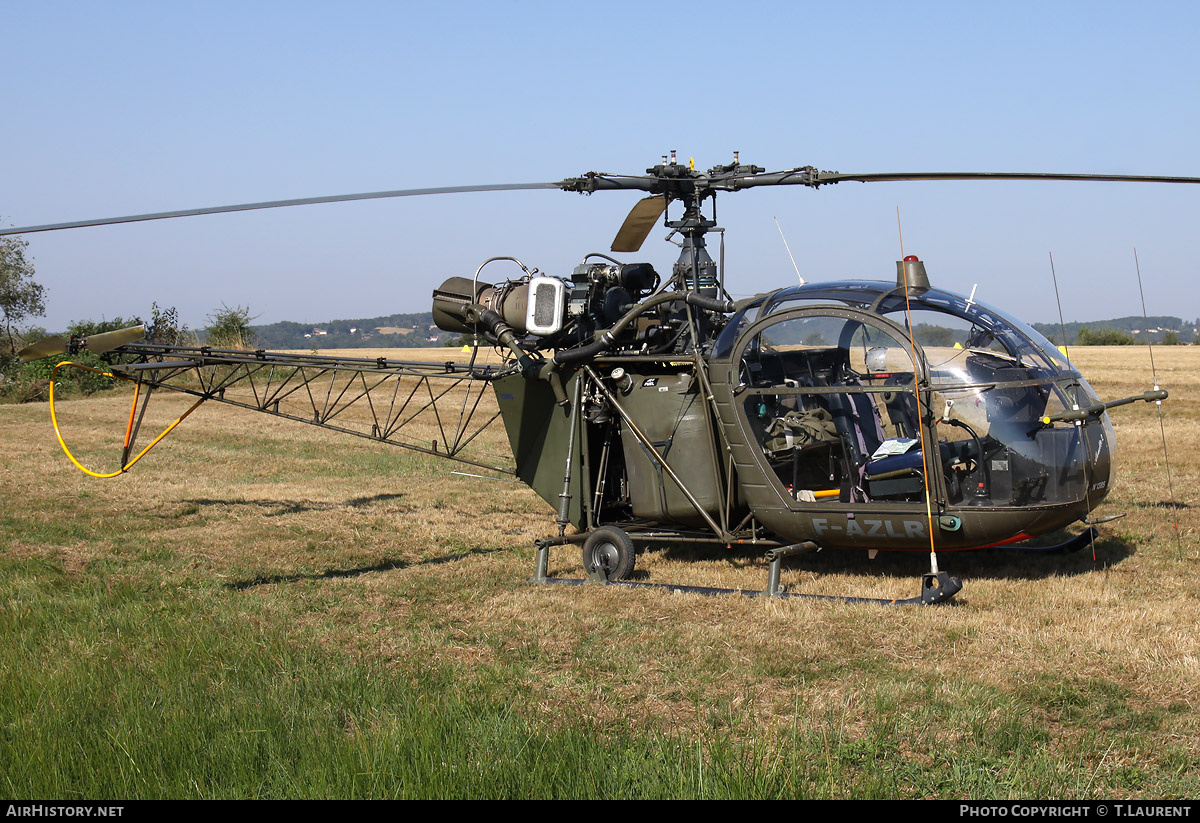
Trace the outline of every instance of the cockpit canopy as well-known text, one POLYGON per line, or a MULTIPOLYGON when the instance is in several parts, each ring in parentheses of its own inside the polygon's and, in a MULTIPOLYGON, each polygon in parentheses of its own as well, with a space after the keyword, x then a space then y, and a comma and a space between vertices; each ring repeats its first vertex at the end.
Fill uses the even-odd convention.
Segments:
MULTIPOLYGON (((925 471, 938 497, 948 506, 997 507, 1062 504, 1084 500, 1087 480, 1084 432, 1072 424, 1044 424, 1046 416, 1097 402, 1094 393, 1062 352, 1029 325, 985 304, 933 288, 909 293, 891 283, 848 281, 787 288, 764 296, 733 317, 714 343, 713 365, 724 361, 753 451, 786 500, 837 495, 845 502, 919 502, 925 493, 925 471), (922 442, 938 443, 936 461, 921 459, 922 442)), ((1107 477, 1111 433, 1106 417, 1095 428, 1093 480, 1107 477)))
MULTIPOLYGON (((907 312, 911 311, 913 338, 925 350, 933 385, 956 385, 991 378, 983 374, 971 374, 979 369, 1008 368, 1024 370, 1024 379, 1079 377, 1079 373, 1053 344, 1029 325, 988 305, 933 288, 908 297, 892 283, 869 281, 845 281, 791 287, 771 293, 734 316, 715 343, 714 359, 728 357, 739 334, 749 324, 784 311, 818 305, 843 306, 878 315, 908 330, 907 312)), ((830 340, 829 345, 844 345, 850 341, 830 340)))

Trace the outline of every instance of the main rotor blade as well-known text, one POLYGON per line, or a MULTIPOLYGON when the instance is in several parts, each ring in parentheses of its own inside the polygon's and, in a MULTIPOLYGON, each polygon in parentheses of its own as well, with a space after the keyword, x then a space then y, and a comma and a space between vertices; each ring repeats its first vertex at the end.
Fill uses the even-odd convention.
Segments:
POLYGON ((270 201, 124 216, 13 228, 0 228, 0 236, 30 233, 104 225, 146 221, 212 214, 339 202, 441 194, 540 189, 563 189, 563 183, 548 183, 535 183, 490 184, 398 190, 270 201))
POLYGON ((984 180, 1118 182, 1200 184, 1200 177, 1108 174, 1016 172, 902 172, 880 173, 842 173, 834 171, 820 171, 813 167, 803 167, 781 171, 748 175, 737 175, 725 180, 714 180, 714 188, 732 190, 771 185, 802 185, 812 187, 843 182, 961 181, 984 180))
POLYGON ((1200 178, 1190 177, 1146 175, 1046 173, 1000 172, 929 172, 907 173, 845 174, 822 172, 819 177, 820 182, 854 181, 873 182, 939 180, 1035 180, 1131 182, 1167 183, 1200 183, 1200 178))
MULTIPOLYGON (((767 173, 742 170, 720 173, 662 176, 611 175, 591 172, 581 177, 552 182, 489 184, 397 190, 249 203, 0 229, 0 236, 221 213, 362 200, 443 194, 546 189, 589 193, 601 190, 638 190, 657 193, 673 187, 692 187, 704 196, 714 191, 731 191, 769 185, 801 185, 813 187, 841 182, 878 182, 944 180, 1038 180, 1179 183, 1200 183, 1200 178, 1171 176, 1005 172, 943 172, 843 173, 808 166, 767 173)), ((621 230, 629 241, 636 237, 635 229, 643 224, 640 212, 638 220, 621 230)), ((639 211, 636 205, 627 222, 639 211)))
POLYGON ((666 197, 660 195, 644 198, 636 203, 627 216, 612 243, 611 252, 637 252, 658 220, 665 210, 667 203, 666 197))

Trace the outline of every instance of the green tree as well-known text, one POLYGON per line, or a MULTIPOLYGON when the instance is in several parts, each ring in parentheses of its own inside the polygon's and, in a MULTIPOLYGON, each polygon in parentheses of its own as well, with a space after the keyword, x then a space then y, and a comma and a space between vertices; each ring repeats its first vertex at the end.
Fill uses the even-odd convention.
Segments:
POLYGON ((151 320, 146 329, 146 339, 152 342, 167 345, 184 345, 192 339, 192 335, 187 325, 180 323, 177 309, 173 306, 161 310, 155 301, 151 308, 151 320))
POLYGON ((1179 345, 1180 343, 1179 333, 1173 330, 1169 330, 1164 335, 1162 342, 1163 345, 1179 345))
POLYGON ((922 346, 941 347, 950 348, 957 342, 954 333, 951 329, 935 325, 922 323, 917 325, 914 331, 916 339, 922 346))
POLYGON ((9 356, 15 355, 17 349, 15 326, 29 317, 44 315, 44 287, 34 281, 34 266, 26 256, 27 241, 18 237, 0 238, 0 309, 3 313, 4 332, 7 336, 9 356))
POLYGON ((255 318, 250 315, 248 306, 231 308, 222 303, 222 308, 213 314, 208 316, 209 324, 206 328, 208 344, 220 348, 249 349, 253 344, 255 335, 249 324, 255 318))
POLYGON ((77 320, 70 323, 67 328, 67 335, 85 337, 96 334, 119 330, 142 324, 141 318, 136 316, 127 319, 118 315, 111 320, 94 321, 90 320, 77 320))
POLYGON ((1084 346, 1098 345, 1102 346, 1119 345, 1131 345, 1135 342, 1133 336, 1127 332, 1111 328, 1091 329, 1085 326, 1079 330, 1075 345, 1084 346))

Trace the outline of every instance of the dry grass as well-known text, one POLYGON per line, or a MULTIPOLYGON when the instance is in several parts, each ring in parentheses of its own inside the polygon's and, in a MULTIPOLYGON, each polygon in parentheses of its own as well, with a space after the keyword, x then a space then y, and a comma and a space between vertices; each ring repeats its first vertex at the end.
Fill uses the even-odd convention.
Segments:
MULTIPOLYGON (((531 585, 534 539, 553 532, 553 512, 522 485, 453 475, 454 465, 217 404, 204 407, 131 473, 109 482, 84 477, 64 460, 40 406, 0 406, 5 445, 0 461, 6 505, 28 523, 5 551, 58 564, 68 576, 100 571, 144 586, 190 588, 221 585, 222 598, 278 620, 311 642, 403 672, 444 666, 464 682, 503 689, 530 717, 552 726, 582 717, 665 733, 718 731, 744 741, 803 733, 843 747, 893 728, 913 748, 888 755, 921 768, 944 769, 964 747, 980 746, 1017 723, 1036 751, 1066 771, 1056 791, 1116 795, 1196 789, 1200 686, 1200 545, 1192 493, 1200 473, 1199 348, 1156 349, 1160 381, 1172 394, 1164 409, 1174 495, 1168 489, 1155 407, 1141 404, 1114 412, 1119 444, 1117 485, 1098 514, 1129 513, 1108 526, 1097 548, 1067 558, 945 553, 940 566, 965 580, 955 606, 925 609, 669 594, 660 591, 531 585)), ((850 553, 804 559, 784 573, 793 591, 911 597, 928 559, 917 555, 877 559, 850 553)), ((666 549, 638 556, 642 579, 748 589, 765 586, 766 565, 753 555, 666 549)), ((1104 398, 1139 393, 1151 385, 1145 348, 1073 349, 1072 356, 1104 398)), ((112 439, 123 431, 128 398, 108 396, 62 404, 71 444, 112 439)), ((581 575, 577 549, 553 550, 551 575, 581 575)), ((156 399, 160 423, 179 413, 185 400, 156 399)), ((455 350, 422 350, 435 363, 455 350)), ((417 359, 408 349, 384 355, 417 359)), ((80 449, 92 461, 101 451, 80 449)))

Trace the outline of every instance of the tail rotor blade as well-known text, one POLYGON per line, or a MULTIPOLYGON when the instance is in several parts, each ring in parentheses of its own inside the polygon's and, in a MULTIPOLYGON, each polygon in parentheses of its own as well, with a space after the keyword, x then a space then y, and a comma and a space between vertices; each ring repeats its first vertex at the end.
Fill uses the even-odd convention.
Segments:
POLYGON ((73 339, 61 336, 56 336, 45 338, 19 351, 18 355, 22 363, 55 355, 71 354, 84 349, 100 354, 141 339, 145 336, 145 325, 138 325, 133 327, 95 334, 82 338, 73 339))
POLYGON ((123 329, 91 335, 83 339, 81 347, 98 354, 106 352, 132 342, 142 339, 145 335, 145 328, 143 324, 123 329))
POLYGON ((42 339, 18 351, 19 360, 23 363, 58 354, 67 354, 70 339, 60 336, 55 336, 42 339))

